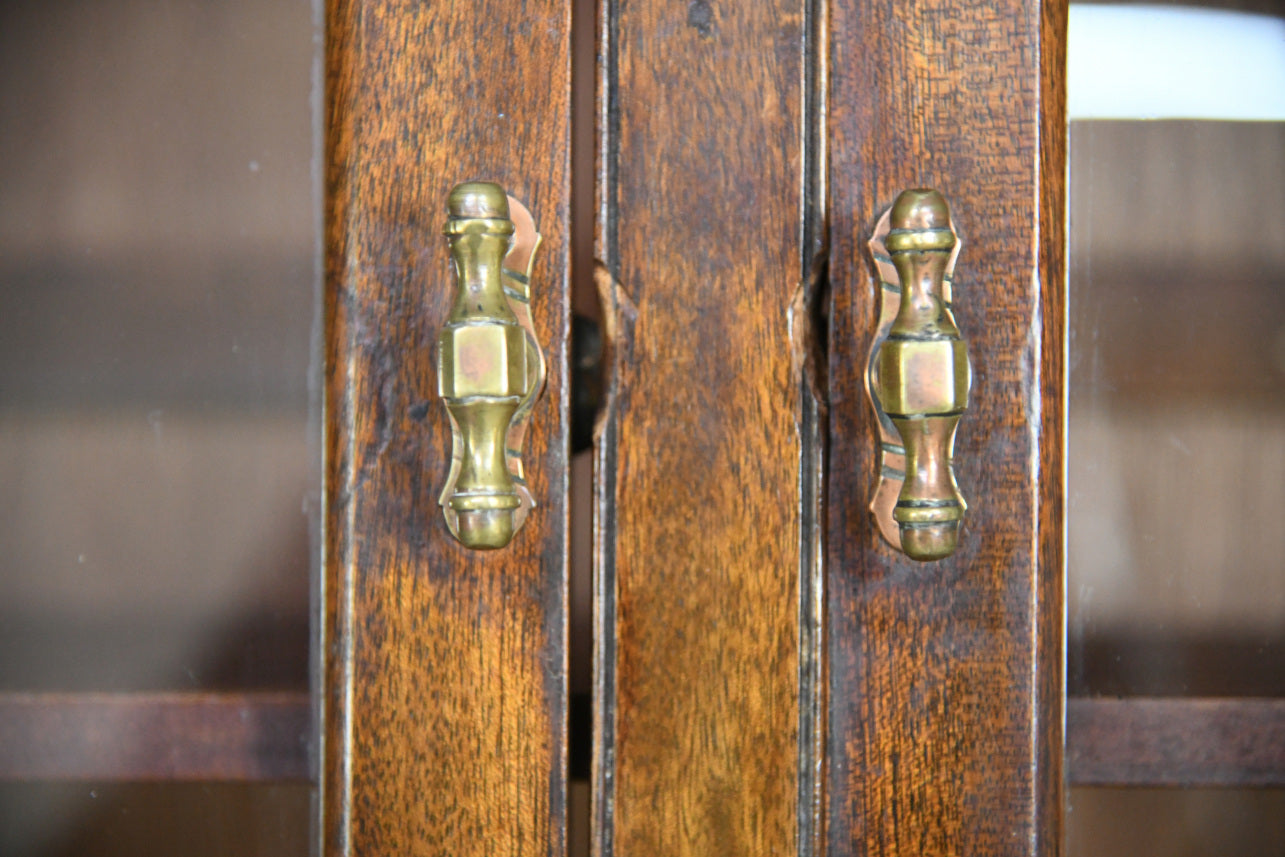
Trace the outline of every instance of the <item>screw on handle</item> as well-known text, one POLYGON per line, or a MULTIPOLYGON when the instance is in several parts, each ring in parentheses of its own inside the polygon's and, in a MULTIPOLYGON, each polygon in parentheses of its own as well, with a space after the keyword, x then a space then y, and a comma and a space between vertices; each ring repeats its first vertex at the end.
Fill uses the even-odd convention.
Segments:
MULTIPOLYGON (((531 407, 544 381, 543 359, 532 332, 524 289, 509 296, 503 280, 515 276, 503 266, 516 230, 504 190, 493 183, 471 182, 455 186, 448 198, 448 219, 445 229, 456 273, 455 301, 438 339, 438 382, 452 424, 453 450, 451 470, 440 500, 448 527, 461 543, 472 549, 497 549, 508 545, 533 503, 523 481, 518 449, 510 449, 509 437, 516 437, 519 448, 531 407)), ((534 250, 533 242, 523 249, 526 260, 534 250)))
MULTIPOLYGON (((900 285, 899 303, 872 365, 873 376, 870 388, 877 412, 890 420, 900 438, 904 463, 901 488, 890 514, 899 531, 901 549, 910 557, 924 562, 948 557, 955 551, 966 505, 956 483, 952 463, 954 439, 959 420, 967 406, 972 374, 966 346, 951 312, 947 282, 958 244, 945 199, 937 191, 920 189, 902 192, 892 207, 883 241, 900 285)), ((877 498, 874 511, 881 513, 877 498)))

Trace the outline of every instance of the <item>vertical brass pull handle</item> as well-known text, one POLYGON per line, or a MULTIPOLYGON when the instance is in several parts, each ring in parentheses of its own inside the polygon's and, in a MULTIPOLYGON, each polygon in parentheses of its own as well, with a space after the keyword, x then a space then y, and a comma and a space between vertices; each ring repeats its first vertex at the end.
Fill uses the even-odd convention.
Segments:
POLYGON ((529 278, 539 238, 528 210, 493 183, 473 182, 458 185, 450 192, 445 230, 456 273, 455 299, 447 321, 438 338, 438 383, 451 422, 453 438, 452 464, 440 501, 449 529, 462 544, 473 549, 500 549, 509 543, 536 503, 526 485, 520 455, 529 418, 545 382, 545 361, 534 331, 529 306, 529 278))
POLYGON ((967 407, 972 375, 967 349, 951 312, 951 280, 960 245, 945 199, 936 190, 903 191, 879 223, 869 245, 881 280, 882 306, 879 330, 872 350, 866 386, 882 430, 880 480, 871 507, 883 537, 914 559, 924 561, 943 559, 955 551, 966 505, 955 480, 952 461, 955 432, 960 418, 967 407))

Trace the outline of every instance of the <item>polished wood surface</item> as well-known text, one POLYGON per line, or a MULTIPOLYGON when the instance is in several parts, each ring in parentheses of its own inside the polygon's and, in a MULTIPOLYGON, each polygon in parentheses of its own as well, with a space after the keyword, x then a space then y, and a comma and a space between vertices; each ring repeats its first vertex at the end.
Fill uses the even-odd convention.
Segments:
POLYGON ((408 5, 380 0, 329 0, 326 15, 326 172, 324 658, 322 797, 324 852, 328 855, 484 855, 506 857, 562 853, 564 843, 566 664, 567 309, 570 3, 565 0, 408 5), (487 554, 466 550, 447 533, 437 502, 451 455, 450 424, 437 395, 434 344, 453 295, 448 250, 441 233, 449 188, 463 180, 494 180, 531 209, 544 242, 533 273, 533 313, 549 364, 548 387, 534 414, 525 464, 538 507, 509 548, 487 554))
POLYGON ((596 854, 627 857, 793 854, 798 833, 801 514, 800 464, 803 459, 801 378, 792 358, 790 308, 803 275, 805 3, 780 0, 728 7, 699 0, 683 4, 606 0, 601 11, 598 246, 612 360, 607 412, 599 433, 597 468, 598 631, 595 785, 596 854))
POLYGON ((1049 855, 1061 852, 1062 543, 1065 115, 1062 85, 1066 4, 1020 1, 886 4, 839 0, 831 5, 830 182, 831 205, 830 452, 827 564, 829 691, 828 846, 833 855, 1049 855), (971 504, 956 556, 938 563, 914 564, 880 542, 867 507, 877 468, 875 424, 861 386, 875 320, 877 284, 864 249, 876 220, 902 189, 932 186, 947 196, 963 244, 954 285, 956 320, 969 339, 975 378, 969 412, 959 425, 955 458, 958 483, 971 504))
POLYGON ((126 781, 308 781, 311 710, 307 693, 0 693, 0 780, 121 782, 126 781))
POLYGON ((1067 769, 1071 785, 1151 787, 1285 787, 1285 702, 1279 699, 1095 698, 1072 698, 1067 703, 1067 769))

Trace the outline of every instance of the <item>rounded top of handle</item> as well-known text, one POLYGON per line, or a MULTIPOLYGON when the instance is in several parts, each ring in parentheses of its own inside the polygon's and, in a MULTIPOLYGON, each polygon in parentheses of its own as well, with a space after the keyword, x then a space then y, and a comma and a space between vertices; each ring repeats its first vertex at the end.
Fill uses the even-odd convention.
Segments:
POLYGON ((498 184, 487 182, 467 182, 456 185, 450 192, 447 203, 449 216, 453 218, 508 219, 510 215, 506 193, 498 184))
POLYGON ((948 204, 944 198, 938 191, 931 189, 913 189, 902 192, 897 198, 893 206, 890 217, 890 227, 894 230, 948 230, 952 227, 948 204))

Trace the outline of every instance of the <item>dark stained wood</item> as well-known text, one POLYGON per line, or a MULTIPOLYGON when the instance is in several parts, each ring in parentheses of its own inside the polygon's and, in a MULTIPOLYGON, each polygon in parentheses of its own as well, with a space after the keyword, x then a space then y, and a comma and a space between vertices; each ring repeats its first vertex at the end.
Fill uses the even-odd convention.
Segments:
POLYGON ((564 847, 566 666, 567 294, 569 175, 569 0, 407 4, 381 0, 331 0, 327 3, 325 384, 326 440, 322 798, 324 853, 331 855, 486 855, 508 857, 562 853, 564 847), (533 314, 549 365, 548 387, 535 410, 524 462, 538 507, 509 547, 493 553, 471 553, 451 539, 436 503, 452 451, 448 419, 436 392, 435 339, 448 310, 453 284, 442 229, 448 189, 458 181, 495 180, 530 208, 544 240, 533 274, 533 314))
POLYGON ((595 761, 597 854, 625 857, 788 854, 794 852, 800 812, 799 735, 801 513, 800 464, 805 459, 801 373, 792 361, 790 307, 803 276, 805 2, 788 0, 738 4, 605 1, 601 14, 599 254, 613 364, 607 416, 600 428, 598 455, 598 706, 595 761))
POLYGON ((56 694, 0 693, 0 780, 187 781, 256 781, 307 780, 309 776, 308 747, 312 732, 310 699, 303 693, 236 693, 56 694))
POLYGON ((1063 792, 1061 754, 1063 508, 1065 111, 1063 91, 1065 3, 1028 0, 877 2, 837 0, 831 4, 829 129, 831 254, 830 405, 827 560, 830 773, 827 780, 828 846, 833 855, 1060 854, 1063 792), (970 408, 960 425, 954 458, 958 482, 970 506, 957 555, 946 561, 921 565, 908 560, 880 541, 867 508, 877 468, 874 420, 862 384, 878 303, 866 242, 877 219, 902 189, 932 186, 945 194, 964 245, 954 280, 955 315, 968 342, 975 375, 970 408))
POLYGON ((1199 699, 1165 698, 1098 699, 1072 698, 1067 703, 1067 765, 1070 783, 1077 786, 1199 787, 1218 786, 1243 787, 1285 787, 1285 701, 1277 699, 1199 699))

